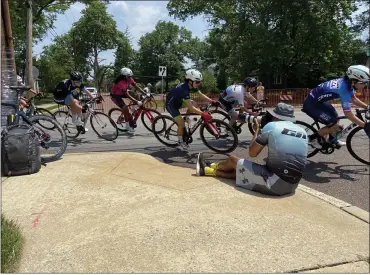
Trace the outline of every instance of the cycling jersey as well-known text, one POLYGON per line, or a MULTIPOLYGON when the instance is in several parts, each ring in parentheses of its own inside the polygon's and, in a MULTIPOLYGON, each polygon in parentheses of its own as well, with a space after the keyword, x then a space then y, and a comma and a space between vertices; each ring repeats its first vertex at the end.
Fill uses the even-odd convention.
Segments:
POLYGON ((197 93, 201 92, 197 89, 190 89, 187 82, 182 82, 184 83, 179 84, 175 87, 167 94, 166 99, 166 107, 167 111, 171 114, 172 117, 176 117, 180 115, 179 108, 180 110, 183 106, 184 108, 184 103, 190 101, 190 93, 199 92, 197 93))
POLYGON ((237 105, 241 105, 244 106, 244 91, 243 86, 239 85, 231 85, 226 88, 226 89, 221 95, 220 97, 225 101, 235 106, 237 105))
POLYGON ((79 87, 76 87, 72 85, 72 80, 68 79, 61 81, 56 87, 53 92, 55 100, 60 103, 68 104, 70 98, 73 97, 77 99, 78 99, 79 96, 81 92, 86 91, 86 88, 82 82, 79 87))
POLYGON ((125 79, 121 80, 116 84, 113 85, 111 89, 111 94, 116 95, 125 95, 127 90, 128 89, 130 85, 136 86, 136 81, 133 79, 135 78, 130 77, 129 79, 125 79))
POLYGON ((355 91, 350 87, 350 83, 342 78, 337 78, 339 79, 334 79, 323 83, 319 85, 311 91, 308 97, 311 97, 315 102, 320 103, 330 100, 336 99, 340 98, 343 111, 351 111, 351 104, 350 106, 351 98, 355 95, 355 91))
POLYGON ((256 140, 257 143, 263 146, 268 145, 268 157, 266 162, 266 166, 268 170, 275 174, 281 179, 291 184, 298 184, 302 176, 302 172, 306 164, 308 149, 308 136, 305 130, 291 122, 287 121, 272 121, 262 128, 261 133, 256 140))

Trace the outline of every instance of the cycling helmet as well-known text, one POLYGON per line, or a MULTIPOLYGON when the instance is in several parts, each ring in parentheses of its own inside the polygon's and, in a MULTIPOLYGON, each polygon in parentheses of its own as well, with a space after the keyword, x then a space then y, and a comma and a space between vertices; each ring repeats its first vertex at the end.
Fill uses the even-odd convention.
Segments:
POLYGON ((352 79, 365 82, 370 81, 370 79, 369 68, 365 66, 361 65, 353 65, 349 67, 346 73, 350 80, 351 79, 352 79))
POLYGON ((79 72, 75 71, 74 71, 70 73, 70 79, 74 81, 82 81, 82 76, 79 72))
POLYGON ((257 86, 257 80, 254 78, 250 77, 246 77, 243 82, 244 84, 244 86, 254 87, 257 86))
POLYGON ((131 69, 125 67, 120 70, 121 75, 127 76, 131 76, 129 77, 133 76, 133 73, 131 69))
POLYGON ((195 81, 202 81, 203 78, 201 73, 198 70, 194 69, 190 69, 186 71, 185 75, 185 79, 195 81))

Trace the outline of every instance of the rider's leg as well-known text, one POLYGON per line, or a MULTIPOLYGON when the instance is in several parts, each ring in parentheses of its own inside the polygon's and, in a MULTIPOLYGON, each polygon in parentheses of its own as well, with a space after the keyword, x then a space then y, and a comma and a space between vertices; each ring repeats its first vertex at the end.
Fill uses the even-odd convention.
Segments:
POLYGON ((166 104, 165 107, 166 109, 170 114, 173 118, 177 124, 178 128, 177 130, 178 142, 182 149, 187 149, 188 147, 188 145, 184 142, 183 141, 183 136, 184 132, 183 130, 185 126, 184 120, 183 119, 181 115, 179 110, 175 107, 170 105, 171 104, 166 104))
POLYGON ((233 109, 229 111, 230 118, 229 125, 232 126, 235 124, 238 118, 238 114, 239 116, 238 112, 235 111, 235 109, 233 109))
POLYGON ((79 122, 78 117, 82 115, 82 107, 79 103, 78 100, 74 99, 72 95, 68 95, 65 100, 65 104, 70 106, 71 107, 72 119, 72 123, 76 124, 77 125, 82 125, 82 121, 80 121, 79 122))
POLYGON ((125 103, 122 96, 120 95, 115 95, 111 94, 111 98, 112 100, 121 110, 125 119, 126 125, 126 130, 128 130, 130 132, 134 132, 134 124, 132 116, 129 111, 129 109, 125 103), (128 121, 128 125, 127 123, 128 121))

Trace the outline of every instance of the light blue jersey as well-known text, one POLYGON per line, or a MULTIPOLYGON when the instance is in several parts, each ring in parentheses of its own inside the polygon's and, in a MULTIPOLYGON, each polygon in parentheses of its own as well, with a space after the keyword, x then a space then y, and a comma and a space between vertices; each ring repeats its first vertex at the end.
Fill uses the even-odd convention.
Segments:
POLYGON ((266 163, 267 168, 288 183, 295 184, 299 182, 302 177, 302 172, 305 166, 308 152, 308 136, 305 130, 292 122, 286 121, 273 121, 264 126, 256 140, 257 143, 263 146, 268 146, 268 157, 266 163))

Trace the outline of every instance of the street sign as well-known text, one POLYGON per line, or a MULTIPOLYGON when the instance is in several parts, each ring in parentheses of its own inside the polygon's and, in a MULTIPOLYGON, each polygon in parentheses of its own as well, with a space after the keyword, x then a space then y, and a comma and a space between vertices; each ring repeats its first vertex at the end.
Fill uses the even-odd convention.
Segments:
POLYGON ((39 74, 39 70, 34 66, 32 66, 32 76, 33 80, 36 80, 38 78, 39 74))
POLYGON ((168 76, 167 75, 166 73, 167 71, 166 66, 159 66, 159 68, 158 75, 164 77, 168 76))

